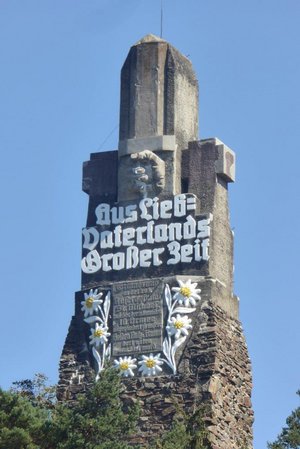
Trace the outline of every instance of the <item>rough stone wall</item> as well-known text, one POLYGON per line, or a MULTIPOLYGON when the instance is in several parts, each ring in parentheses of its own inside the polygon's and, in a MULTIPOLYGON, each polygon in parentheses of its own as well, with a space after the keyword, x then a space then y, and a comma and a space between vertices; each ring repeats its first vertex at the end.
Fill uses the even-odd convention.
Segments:
MULTIPOLYGON (((208 428, 213 449, 223 449, 227 448, 240 449, 252 448, 252 435, 253 413, 251 406, 251 392, 252 388, 251 367, 246 344, 241 325, 238 321, 229 318, 227 314, 219 307, 213 307, 208 314, 208 323, 200 325, 198 338, 208 341, 208 352, 209 350, 209 341, 214 344, 216 349, 211 376, 207 386, 212 407, 211 412, 211 422, 208 428)), ((199 372, 201 378, 201 372, 205 371, 205 365, 201 365, 199 372)))
POLYGON ((67 336, 60 361, 59 372, 59 381, 57 389, 57 397, 59 401, 66 401, 70 403, 76 400, 78 394, 84 393, 90 384, 94 381, 95 377, 91 357, 86 344, 86 327, 81 317, 76 315, 72 317, 67 336))
MULTIPOLYGON (((190 338, 179 356, 178 375, 144 378, 124 379, 123 404, 130 405, 139 401, 141 408, 141 414, 138 431, 132 438, 132 443, 144 445, 170 428, 177 408, 182 408, 186 413, 191 413, 200 407, 205 409, 204 420, 206 424, 212 449, 252 449, 252 434, 253 414, 251 406, 251 391, 252 387, 251 366, 241 324, 207 298, 211 291, 204 292, 203 299, 193 319, 194 328, 190 338)), ((94 379, 93 363, 86 347, 85 322, 73 317, 60 364, 61 380, 58 392, 59 400, 73 402, 78 394, 83 392, 94 379)))
POLYGON ((139 424, 140 431, 133 436, 132 442, 143 444, 156 438, 170 427, 178 406, 183 408, 184 412, 191 413, 200 407, 205 410, 203 418, 206 423, 212 449, 252 449, 252 435, 253 413, 251 409, 251 367, 247 349, 240 322, 229 317, 220 307, 216 307, 211 303, 203 302, 199 312, 199 320, 185 349, 179 367, 179 372, 178 376, 162 377, 146 379, 140 378, 124 381, 126 389, 122 396, 125 403, 131 404, 138 401, 141 405, 142 414, 139 424))

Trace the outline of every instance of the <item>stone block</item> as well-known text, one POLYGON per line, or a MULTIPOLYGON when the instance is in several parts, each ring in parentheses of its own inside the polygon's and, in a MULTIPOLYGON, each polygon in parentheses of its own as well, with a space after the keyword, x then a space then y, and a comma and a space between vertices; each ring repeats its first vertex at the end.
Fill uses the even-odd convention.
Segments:
POLYGON ((118 161, 118 151, 108 151, 110 152, 92 153, 89 161, 83 163, 83 171, 82 190, 89 195, 92 196, 98 195, 99 197, 103 197, 109 200, 116 199, 117 195, 117 175, 118 171, 117 167, 118 161))
POLYGON ((235 153, 231 149, 218 139, 215 139, 215 143, 217 147, 218 154, 218 158, 215 163, 215 169, 217 174, 222 177, 228 182, 235 182, 235 153))
POLYGON ((176 142, 175 135, 162 135, 160 136, 155 136, 139 138, 127 139, 119 142, 119 157, 130 154, 139 152, 142 149, 146 149, 154 152, 157 151, 170 151, 174 152, 176 148, 176 142))

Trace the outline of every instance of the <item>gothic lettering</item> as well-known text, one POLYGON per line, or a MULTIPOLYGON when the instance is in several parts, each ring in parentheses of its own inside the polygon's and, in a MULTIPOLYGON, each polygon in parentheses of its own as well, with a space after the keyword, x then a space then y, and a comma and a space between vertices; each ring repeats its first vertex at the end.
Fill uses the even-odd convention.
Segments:
POLYGON ((171 266, 179 263, 206 262, 209 258, 209 247, 210 227, 212 216, 198 218, 195 214, 197 201, 196 195, 188 194, 179 194, 170 199, 160 201, 159 198, 144 198, 137 204, 110 207, 110 204, 103 203, 97 206, 95 210, 97 226, 83 229, 83 244, 84 256, 81 263, 82 271, 87 274, 96 272, 100 270, 104 272, 126 270, 131 270, 139 267, 144 268, 161 266, 163 263, 171 266))

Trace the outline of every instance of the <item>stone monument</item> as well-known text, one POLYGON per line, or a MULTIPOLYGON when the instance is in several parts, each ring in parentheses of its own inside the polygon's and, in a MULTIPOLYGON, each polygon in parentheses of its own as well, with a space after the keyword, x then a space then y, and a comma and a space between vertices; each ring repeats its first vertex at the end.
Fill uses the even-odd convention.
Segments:
POLYGON ((87 223, 83 230, 82 249, 82 288, 75 295, 75 313, 71 321, 60 363, 59 400, 72 401, 100 374, 108 360, 118 368, 126 389, 122 398, 129 403, 139 400, 142 412, 138 432, 132 440, 142 445, 170 427, 177 403, 187 411, 206 404, 205 420, 212 449, 252 449, 251 366, 239 316, 239 300, 233 293, 233 234, 229 223, 228 184, 235 179, 235 153, 217 138, 198 140, 198 83, 190 61, 167 42, 149 34, 131 48, 122 69, 119 144, 118 150, 91 154, 91 159, 83 164, 83 189, 89 196, 87 223))

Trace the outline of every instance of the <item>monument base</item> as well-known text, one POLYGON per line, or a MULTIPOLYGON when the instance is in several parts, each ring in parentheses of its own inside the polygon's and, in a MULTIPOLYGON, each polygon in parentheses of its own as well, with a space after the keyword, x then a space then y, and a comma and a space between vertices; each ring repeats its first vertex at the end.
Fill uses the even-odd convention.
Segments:
MULTIPOLYGON (((202 283, 202 299, 193 318, 193 331, 178 359, 178 375, 165 375, 154 377, 135 377, 131 379, 124 379, 125 390, 122 395, 122 400, 128 405, 138 402, 141 408, 138 430, 132 437, 132 444, 146 445, 150 440, 158 437, 171 428, 177 410, 181 409, 190 414, 199 409, 203 410, 203 419, 206 424, 209 440, 213 449, 229 449, 252 448, 252 435, 253 413, 251 406, 251 391, 252 387, 251 366, 241 324, 233 315, 232 311, 226 311, 217 304, 221 300, 208 295, 216 285, 212 282, 206 282, 207 290, 202 283)), ((79 393, 83 392, 94 379, 94 363, 86 346, 85 323, 80 319, 73 317, 61 360, 58 396, 60 401, 74 401, 79 393)))

